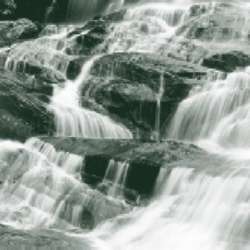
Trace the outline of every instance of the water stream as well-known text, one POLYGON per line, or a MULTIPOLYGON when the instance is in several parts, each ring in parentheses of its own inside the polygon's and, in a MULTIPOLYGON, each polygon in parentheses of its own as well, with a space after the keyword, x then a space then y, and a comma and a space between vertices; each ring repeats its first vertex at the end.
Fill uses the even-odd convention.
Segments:
MULTIPOLYGON (((166 128, 166 139, 171 139, 192 142, 207 151, 215 153, 224 159, 223 166, 210 165, 206 168, 191 167, 184 161, 170 171, 164 169, 160 171, 152 197, 144 206, 131 208, 124 200, 124 191, 130 165, 127 161, 122 162, 110 160, 102 184, 108 186, 106 195, 82 182, 81 175, 84 165, 85 157, 58 151, 51 145, 36 138, 31 138, 24 143, 2 140, 0 142, 0 223, 23 230, 38 229, 59 230, 65 234, 73 236, 89 244, 87 250, 250 250, 249 234, 250 230, 250 138, 249 134, 250 124, 250 67, 245 67, 228 74, 224 78, 210 79, 201 87, 195 86, 188 97, 179 104, 173 118, 166 128), (82 214, 88 215, 89 221, 82 221, 82 214), (91 227, 84 231, 79 229, 91 223, 91 227)), ((175 37, 177 29, 190 19, 190 1, 174 1, 136 1, 136 5, 128 9, 122 21, 111 25, 110 31, 102 45, 107 48, 106 53, 129 52, 154 53, 158 55, 169 39, 175 37)), ((92 77, 91 71, 95 64, 104 55, 96 55, 88 58, 83 65, 80 73, 75 80, 67 80, 55 86, 48 108, 54 115, 56 128, 55 136, 103 139, 133 139, 132 132, 123 125, 107 116, 83 107, 81 102, 83 85, 92 77)), ((108 12, 126 5, 126 1, 110 2, 104 4, 99 1, 87 1, 89 14, 108 12)), ((164 93, 165 81, 163 73, 159 81, 155 119, 155 130, 159 141, 161 113, 161 103, 164 93)), ((69 18, 81 21, 86 2, 71 0, 69 7, 69 18)), ((20 50, 14 56, 10 55, 5 65, 8 70, 17 71, 17 54, 23 62, 28 54, 20 50)), ((41 62, 54 69, 59 67, 53 56, 41 62)), ((50 43, 49 49, 58 50, 57 42, 50 43)), ((34 58, 39 58, 39 47, 34 50, 34 58)), ((245 41, 247 33, 241 32, 240 39, 245 41)), ((208 41, 198 41, 205 46, 208 41)), ((216 39, 208 43, 219 43, 216 39)), ((229 42, 235 43, 232 36, 229 42)), ((29 40, 25 46, 30 46, 29 40)))

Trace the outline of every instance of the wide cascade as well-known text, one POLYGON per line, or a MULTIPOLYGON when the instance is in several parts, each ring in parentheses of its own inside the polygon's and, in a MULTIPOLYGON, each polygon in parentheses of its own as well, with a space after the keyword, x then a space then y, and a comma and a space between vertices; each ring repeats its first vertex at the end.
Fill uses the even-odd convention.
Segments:
MULTIPOLYGON (((36 39, 22 41, 22 35, 17 43, 0 49, 1 68, 29 83, 24 89, 29 95, 22 98, 38 98, 30 106, 42 106, 42 119, 47 114, 54 126, 52 130, 41 135, 35 130, 21 142, 12 140, 0 139, 0 230, 10 228, 13 241, 19 240, 15 233, 23 233, 39 239, 30 249, 20 246, 24 250, 86 250, 249 250, 250 208, 250 135, 250 56, 246 56, 250 37, 249 23, 250 5, 240 0, 233 3, 204 1, 166 0, 153 1, 149 0, 93 1, 69 0, 67 21, 82 23, 97 14, 103 15, 83 24, 83 28, 75 24, 56 29, 53 25, 36 39), (152 124, 151 130, 134 116, 133 104, 147 110, 152 124), (41 238, 46 241, 48 233, 58 244, 62 239, 66 247, 42 247, 41 238), (37 75, 42 82, 46 77, 52 80, 42 93, 37 93, 36 79, 37 75), (215 14, 224 13, 225 23, 212 19, 215 14), (145 134, 137 140, 133 140, 134 136, 143 127, 145 134), (78 246, 72 247, 66 243, 67 236, 78 246), (150 97, 143 99, 137 98, 140 91, 150 97), (68 72, 71 66, 77 73, 72 77, 68 72), (116 110, 130 114, 118 117, 116 110), (209 67, 205 60, 213 60, 213 67, 209 67), (108 14, 123 8, 125 10, 112 15, 108 14), (229 14, 223 12, 223 8, 228 8, 229 14), (174 98, 172 92, 181 96, 174 98), (245 48, 238 53, 239 47, 245 48), (226 59, 229 53, 230 63, 226 59), (230 64, 229 69, 223 64, 230 64)), ((16 97, 14 82, 10 89, 4 85, 2 98, 23 114, 15 126, 29 115, 28 102, 16 97), (20 101, 20 105, 14 105, 10 98, 20 101)), ((0 128, 9 117, 14 118, 17 112, 4 112, 0 128)), ((7 250, 17 250, 9 244, 7 250)), ((27 126, 33 122, 28 118, 27 126)))

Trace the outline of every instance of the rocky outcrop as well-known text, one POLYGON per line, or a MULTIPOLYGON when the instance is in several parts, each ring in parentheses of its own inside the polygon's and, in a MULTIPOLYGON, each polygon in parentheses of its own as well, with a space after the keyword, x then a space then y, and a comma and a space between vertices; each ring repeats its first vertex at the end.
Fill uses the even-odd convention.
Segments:
POLYGON ((27 250, 29 249, 42 250, 46 249, 47 250, 63 249, 64 250, 75 250, 90 249, 90 243, 76 237, 71 237, 59 232, 54 231, 50 230, 38 230, 40 229, 32 230, 20 230, 4 225, 0 225, 0 245, 3 250, 11 250, 22 249, 27 250))
POLYGON ((0 137, 3 138, 14 139, 18 139, 22 140, 27 138, 35 134, 47 134, 50 129, 52 125, 50 123, 54 120, 48 112, 47 112, 45 104, 48 100, 47 96, 40 93, 35 92, 32 88, 32 84, 27 77, 19 75, 15 75, 1 70, 0 79, 0 91, 1 95, 0 102, 0 137))
POLYGON ((27 19, 18 19, 20 20, 12 21, 0 21, 0 47, 9 46, 14 43, 27 39, 29 39, 37 37, 40 31, 40 28, 35 24, 31 21, 27 19))
POLYGON ((243 53, 245 52, 237 51, 230 51, 228 52, 215 54, 208 57, 204 59, 202 65, 206 67, 216 69, 227 73, 232 72, 239 68, 245 67, 250 65, 250 55, 243 53))
POLYGON ((16 4, 14 0, 1 0, 0 3, 0 20, 4 20, 8 19, 13 18, 16 10, 16 4))
POLYGON ((155 132, 156 127, 160 127, 170 118, 179 102, 185 98, 193 86, 202 82, 202 78, 206 77, 206 69, 196 65, 169 58, 156 57, 150 54, 130 53, 116 53, 101 57, 95 64, 91 71, 92 77, 82 90, 83 101, 87 98, 91 98, 99 105, 105 108, 110 114, 130 127, 139 138, 143 137, 148 138, 155 132))

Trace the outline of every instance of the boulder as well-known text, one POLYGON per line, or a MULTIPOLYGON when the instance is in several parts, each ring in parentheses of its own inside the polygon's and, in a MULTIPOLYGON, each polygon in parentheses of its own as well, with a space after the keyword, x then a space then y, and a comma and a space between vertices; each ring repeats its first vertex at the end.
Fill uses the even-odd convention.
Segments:
POLYGON ((31 21, 27 19, 19 19, 15 21, 0 21, 0 47, 9 46, 14 43, 16 43, 20 41, 20 40, 29 39, 37 37, 40 31, 40 28, 35 24, 31 21))
POLYGON ((82 89, 82 93, 83 99, 90 98, 107 110, 114 119, 123 123, 132 130, 136 136, 147 138, 151 137, 153 133, 157 132, 170 119, 176 108, 179 102, 183 100, 188 94, 191 88, 199 82, 202 83, 202 79, 206 76, 207 70, 197 65, 170 58, 164 58, 150 54, 130 53, 117 53, 113 54, 105 55, 96 61, 91 71, 92 76, 82 89))
POLYGON ((16 8, 16 4, 14 0, 1 0, 0 3, 0 20, 4 20, 9 19, 14 17, 15 12, 16 8))
POLYGON ((67 45, 65 50, 67 54, 72 55, 83 55, 87 56, 105 51, 105 46, 101 46, 105 40, 106 37, 110 31, 109 26, 117 22, 121 21, 125 13, 125 10, 117 12, 107 15, 101 17, 97 17, 90 20, 82 27, 77 27, 67 35, 68 40, 67 45))
POLYGON ((27 250, 45 250, 43 249, 50 250, 60 249, 67 250, 83 250, 81 249, 89 250, 91 249, 90 244, 87 240, 84 240, 76 237, 72 237, 60 232, 49 230, 36 229, 30 230, 21 230, 13 228, 9 226, 3 225, 0 224, 0 244, 2 250, 14 250, 18 249, 27 250))
POLYGON ((0 102, 0 118, 1 116, 0 137, 2 138, 17 139, 24 140, 32 135, 41 134, 47 134, 53 126, 53 119, 52 115, 47 110, 46 106, 46 102, 48 102, 48 98, 45 94, 37 93, 29 86, 29 80, 25 76, 21 75, 16 75, 12 73, 1 70, 0 79, 0 91, 1 95, 0 102))
POLYGON ((211 68, 222 71, 227 73, 235 71, 237 68, 249 66, 250 64, 250 55, 240 51, 228 51, 230 52, 218 53, 217 53, 205 58, 202 63, 202 65, 206 67, 211 68))

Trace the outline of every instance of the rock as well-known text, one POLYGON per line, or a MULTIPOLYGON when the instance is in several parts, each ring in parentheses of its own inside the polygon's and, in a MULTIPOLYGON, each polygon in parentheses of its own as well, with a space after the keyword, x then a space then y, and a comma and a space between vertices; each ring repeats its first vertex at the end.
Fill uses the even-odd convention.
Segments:
POLYGON ((31 0, 15 0, 17 7, 16 16, 19 18, 28 18, 34 21, 44 21, 45 19, 47 9, 51 4, 53 0, 40 0, 39 2, 35 2, 31 0))
POLYGON ((27 19, 18 19, 20 20, 12 21, 0 21, 0 47, 9 46, 14 43, 16 43, 20 41, 20 40, 29 39, 37 37, 40 31, 40 28, 35 24, 31 21, 27 19))
POLYGON ((14 0, 1 0, 0 3, 0 20, 4 20, 9 19, 14 17, 15 12, 16 8, 16 4, 14 0))
MULTIPOLYGON (((104 177, 110 160, 114 160, 118 162, 128 162, 130 167, 127 174, 126 187, 129 190, 133 190, 142 197, 149 197, 152 193, 155 187, 156 181, 162 169, 166 169, 167 173, 170 173, 172 168, 177 167, 190 167, 200 169, 208 168, 212 165, 221 162, 220 158, 216 156, 212 156, 204 151, 193 145, 180 142, 170 141, 161 142, 157 143, 153 142, 145 142, 130 140, 89 140, 77 138, 64 138, 42 137, 41 139, 54 145, 57 150, 63 150, 63 151, 85 156, 85 163, 84 170, 82 173, 82 177, 85 182, 95 187, 102 183, 104 177)), ((128 200, 132 198, 127 196, 128 200)))
POLYGON ((72 237, 57 231, 49 230, 36 229, 28 230, 23 230, 15 229, 9 226, 3 225, 0 224, 0 244, 2 250, 14 250, 18 249, 27 250, 45 250, 43 249, 50 250, 60 249, 67 250, 83 250, 81 249, 90 250, 91 243, 86 240, 73 236, 72 237))
POLYGON ((150 54, 130 53, 117 53, 104 56, 97 60, 91 71, 92 76, 82 89, 83 98, 92 98, 99 105, 103 106, 110 114, 116 120, 121 122, 134 131, 134 134, 141 138, 148 138, 172 116, 179 102, 183 100, 188 94, 191 88, 197 84, 197 80, 201 79, 207 74, 206 69, 194 64, 184 62, 170 58, 162 58, 150 54), (159 121, 160 126, 156 125, 159 121))
POLYGON ((83 55, 88 56, 93 54, 98 53, 106 49, 106 48, 101 46, 109 32, 110 25, 122 20, 125 13, 124 9, 123 11, 117 12, 101 17, 97 17, 88 21, 83 27, 77 28, 68 34, 68 39, 67 46, 65 50, 67 54, 72 55, 83 55))
POLYGON ((18 139, 23 140, 33 135, 40 134, 47 134, 53 126, 52 122, 53 118, 51 114, 49 114, 46 108, 46 101, 48 101, 47 95, 38 94, 28 86, 25 85, 28 81, 26 77, 24 76, 15 75, 14 73, 6 72, 1 70, 0 79, 0 114, 1 120, 0 125, 0 137, 3 138, 14 139, 18 139))
POLYGON ((206 67, 216 69, 227 73, 235 71, 238 67, 245 67, 250 65, 250 55, 244 53, 240 51, 230 51, 228 52, 211 55, 203 60, 202 65, 206 67))

